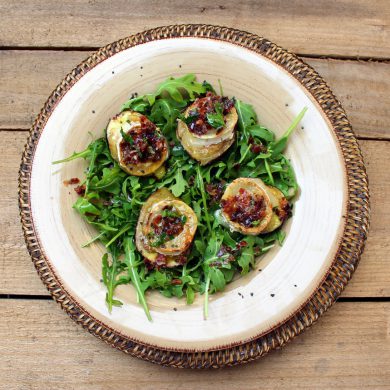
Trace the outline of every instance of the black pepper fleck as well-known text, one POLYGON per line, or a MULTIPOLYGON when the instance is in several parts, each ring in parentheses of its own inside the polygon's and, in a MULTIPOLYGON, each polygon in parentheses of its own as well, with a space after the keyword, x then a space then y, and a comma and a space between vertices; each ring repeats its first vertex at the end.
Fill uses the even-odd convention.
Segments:
POLYGON ((141 66, 140 69, 143 69, 143 66, 141 66))
POLYGON ((95 114, 95 110, 92 110, 92 114, 95 114))
POLYGON ((263 269, 259 269, 258 272, 261 272, 262 270, 263 269))
POLYGON ((287 108, 289 106, 287 102, 285 105, 287 108))
POLYGON ((295 285, 294 283, 294 287, 297 287, 296 283, 295 285))
POLYGON ((113 74, 116 72, 112 71, 112 75, 113 74))
POLYGON ((143 77, 142 73, 140 76, 141 77, 143 77))
POLYGON ((183 67, 181 66, 183 65, 179 65, 179 68, 183 67))
POLYGON ((276 295, 274 294, 270 294, 271 297, 274 297, 276 295))
POLYGON ((100 282, 103 283, 103 279, 100 279, 100 282))
POLYGON ((175 307, 172 309, 175 311, 177 311, 177 308, 175 307))
POLYGON ((304 126, 301 126, 302 131, 304 128, 304 126))
POLYGON ((255 294, 252 292, 249 294, 252 296, 255 294))

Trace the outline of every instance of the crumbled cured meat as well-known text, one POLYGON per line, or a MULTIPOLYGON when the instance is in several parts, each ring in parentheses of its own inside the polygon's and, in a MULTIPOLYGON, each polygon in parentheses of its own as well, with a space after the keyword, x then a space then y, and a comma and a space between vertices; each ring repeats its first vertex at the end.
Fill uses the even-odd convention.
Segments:
POLYGON ((167 147, 165 139, 155 125, 143 115, 140 118, 140 126, 132 129, 126 135, 132 139, 131 143, 124 139, 123 138, 120 144, 120 150, 122 162, 127 165, 137 165, 138 163, 153 162, 160 160, 167 147))
POLYGON ((66 186, 71 185, 75 185, 80 183, 80 179, 76 177, 75 177, 73 178, 72 178, 68 180, 64 180, 63 183, 66 186))
POLYGON ((286 220, 291 216, 291 207, 289 203, 286 198, 282 198, 280 202, 279 203, 279 208, 276 209, 275 212, 282 224, 286 220))
POLYGON ((221 182, 206 184, 205 188, 207 192, 210 196, 212 201, 215 202, 219 202, 223 194, 225 185, 227 183, 224 181, 219 181, 221 182))
POLYGON ((86 187, 85 185, 80 185, 82 186, 78 186, 74 188, 75 192, 80 196, 84 196, 85 195, 86 187))
POLYGON ((249 140, 249 144, 251 145, 250 149, 252 153, 256 154, 265 153, 267 152, 267 147, 260 142, 260 143, 255 142, 254 138, 250 136, 249 140))
POLYGON ((184 227, 184 223, 182 217, 173 213, 170 215, 164 216, 160 214, 155 217, 152 222, 153 231, 156 236, 159 236, 164 233, 168 236, 172 236, 174 237, 178 235, 183 231, 184 227))
POLYGON ((189 130, 193 133, 197 135, 203 135, 212 129, 212 126, 208 123, 207 118, 207 114, 215 112, 215 105, 217 102, 221 104, 223 111, 223 115, 228 114, 234 106, 235 101, 226 97, 218 96, 210 92, 207 92, 206 96, 201 98, 197 98, 194 102, 186 120, 189 130))
POLYGON ((256 196, 243 188, 240 188, 237 194, 221 201, 221 206, 224 213, 228 215, 230 220, 248 228, 253 226, 264 218, 266 206, 263 197, 256 196))

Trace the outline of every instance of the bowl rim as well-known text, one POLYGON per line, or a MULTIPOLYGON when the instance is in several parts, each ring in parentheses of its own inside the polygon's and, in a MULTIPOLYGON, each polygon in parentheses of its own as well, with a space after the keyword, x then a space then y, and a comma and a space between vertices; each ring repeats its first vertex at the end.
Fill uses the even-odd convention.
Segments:
POLYGON ((32 125, 23 154, 19 172, 19 202, 20 214, 26 245, 39 276, 53 298, 72 319, 97 337, 114 347, 126 353, 161 365, 185 368, 214 368, 245 363, 265 355, 271 350, 281 347, 314 323, 336 300, 346 286, 358 264, 366 241, 370 217, 368 181, 362 155, 351 125, 341 105, 320 75, 310 66, 293 54, 260 36, 228 27, 200 24, 184 24, 158 27, 135 34, 107 45, 93 53, 69 73, 52 92, 32 125), (98 64, 117 53, 137 45, 157 40, 186 37, 223 41, 243 47, 266 58, 281 67, 297 80, 306 91, 312 96, 333 130, 344 161, 347 181, 347 204, 344 228, 335 256, 328 270, 311 296, 286 320, 277 324, 269 330, 250 339, 223 346, 217 349, 205 349, 201 351, 178 349, 167 349, 140 342, 122 334, 94 317, 77 302, 59 281, 40 243, 31 212, 30 197, 31 173, 35 150, 47 121, 56 106, 77 81, 98 64))

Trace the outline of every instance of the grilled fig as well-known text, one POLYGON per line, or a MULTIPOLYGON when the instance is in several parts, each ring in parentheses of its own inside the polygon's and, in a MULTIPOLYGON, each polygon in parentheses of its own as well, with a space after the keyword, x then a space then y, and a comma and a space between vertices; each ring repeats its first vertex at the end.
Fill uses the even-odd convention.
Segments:
POLYGON ((268 194, 266 185, 259 179, 239 178, 233 181, 226 189, 224 194, 221 199, 221 214, 231 229, 247 235, 258 235, 264 230, 270 221, 272 216, 272 205, 268 194))
POLYGON ((161 267, 174 267, 186 262, 186 254, 193 240, 197 227, 198 220, 194 212, 189 206, 179 199, 173 196, 171 192, 166 188, 162 188, 150 196, 144 204, 141 210, 136 229, 136 246, 150 265, 161 267))
POLYGON ((107 138, 111 155, 119 164, 123 170, 132 175, 139 176, 144 176, 153 174, 160 168, 167 159, 169 155, 167 141, 161 133, 160 129, 145 116, 139 113, 131 111, 124 111, 113 118, 109 123, 107 129, 107 138))
POLYGON ((208 93, 205 97, 196 99, 193 104, 188 107, 184 114, 184 120, 178 119, 177 136, 184 148, 195 160, 199 161, 201 165, 205 165, 222 155, 234 142, 235 128, 238 118, 236 110, 234 106, 234 101, 225 97, 221 97, 208 93))

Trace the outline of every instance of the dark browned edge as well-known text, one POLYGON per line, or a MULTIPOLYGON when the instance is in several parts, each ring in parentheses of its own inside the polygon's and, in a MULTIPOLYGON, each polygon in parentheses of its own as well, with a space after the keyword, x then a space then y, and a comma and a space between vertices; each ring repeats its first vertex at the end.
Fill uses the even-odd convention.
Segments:
POLYGON ((279 47, 266 39, 250 33, 226 27, 195 24, 159 27, 136 34, 112 43, 94 53, 69 73, 51 94, 31 128, 22 158, 19 174, 19 203, 22 226, 27 247, 38 273, 54 300, 58 302, 71 318, 90 332, 108 344, 126 353, 154 363, 181 368, 215 368, 245 363, 265 355, 271 350, 281 347, 314 323, 336 300, 350 279, 358 264, 366 241, 370 215, 368 181, 360 149, 344 110, 326 83, 316 71, 293 54, 279 47), (347 209, 345 217, 345 227, 336 256, 329 270, 319 286, 307 302, 286 321, 278 325, 268 332, 250 341, 243 342, 238 345, 229 345, 216 350, 209 350, 201 352, 166 350, 150 345, 146 345, 125 336, 92 317, 64 288, 51 268, 49 259, 45 256, 34 228, 30 204, 30 181, 33 158, 40 135, 54 108, 70 88, 87 72, 99 63, 117 53, 130 47, 156 40, 180 37, 190 37, 207 38, 229 42, 246 48, 267 58, 283 68, 298 80, 315 99, 332 126, 342 152, 347 174, 348 190, 347 209))

